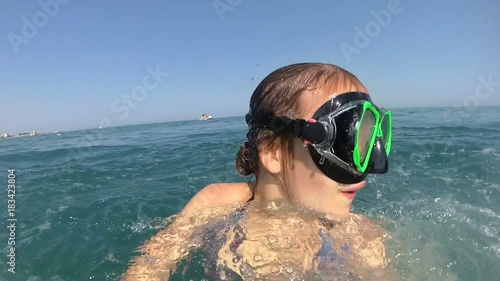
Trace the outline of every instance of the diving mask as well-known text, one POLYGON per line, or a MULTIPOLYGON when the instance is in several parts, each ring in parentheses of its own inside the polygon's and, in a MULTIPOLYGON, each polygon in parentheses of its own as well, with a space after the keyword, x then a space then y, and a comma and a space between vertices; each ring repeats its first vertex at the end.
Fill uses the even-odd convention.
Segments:
POLYGON ((350 92, 336 96, 321 106, 314 114, 310 120, 298 119, 292 119, 282 116, 275 116, 271 114, 264 114, 250 111, 247 115, 247 121, 249 129, 266 128, 278 133, 289 133, 309 144, 309 151, 314 162, 321 171, 330 178, 340 183, 347 184, 362 182, 368 174, 382 174, 388 172, 388 156, 391 150, 392 132, 392 117, 390 111, 381 110, 372 103, 369 94, 358 92, 350 92))

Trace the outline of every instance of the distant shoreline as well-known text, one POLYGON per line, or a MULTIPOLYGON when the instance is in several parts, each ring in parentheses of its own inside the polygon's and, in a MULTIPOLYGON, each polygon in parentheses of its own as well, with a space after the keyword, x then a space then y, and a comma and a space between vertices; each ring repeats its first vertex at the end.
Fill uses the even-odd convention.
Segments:
POLYGON ((38 133, 37 131, 33 131, 30 133, 26 132, 24 133, 20 133, 16 135, 11 135, 6 133, 0 134, 0 139, 20 138, 29 137, 33 137, 41 135, 54 134, 58 134, 58 136, 61 132, 62 131, 57 131, 42 133, 38 133))
MULTIPOLYGON (((184 122, 199 121, 199 119, 180 119, 178 120, 174 120, 154 122, 145 123, 127 124, 109 127, 101 128, 102 130, 112 128, 117 128, 133 126, 150 125, 166 123, 180 122, 184 122)), ((385 107, 385 109, 394 110, 409 110, 430 109, 436 109, 459 108, 454 106, 426 106, 424 107, 385 107)), ((97 130, 100 128, 95 127, 86 128, 74 129, 65 130, 66 133, 71 132, 83 131, 90 130, 97 130)), ((230 118, 242 118, 242 120, 246 120, 244 118, 245 115, 239 115, 235 116, 231 116, 217 117, 218 120, 230 118)), ((476 107, 483 108, 495 108, 500 107, 500 105, 480 105, 476 107)), ((25 137, 25 135, 21 136, 17 135, 10 135, 10 133, 8 138, 12 138, 25 137)), ((40 133, 40 135, 59 133, 62 131, 55 131, 51 132, 45 133, 40 133)), ((0 139, 3 139, 2 135, 6 135, 0 132, 0 139)))

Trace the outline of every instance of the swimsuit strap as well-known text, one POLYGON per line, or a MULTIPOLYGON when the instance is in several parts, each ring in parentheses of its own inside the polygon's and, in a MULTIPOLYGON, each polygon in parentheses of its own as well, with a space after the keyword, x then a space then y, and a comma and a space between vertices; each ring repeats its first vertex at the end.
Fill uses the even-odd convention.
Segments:
POLYGON ((252 197, 247 200, 246 204, 254 200, 255 193, 252 193, 252 197))
MULTIPOLYGON (((318 231, 318 235, 321 239, 322 240, 322 244, 320 250, 316 253, 316 257, 321 261, 319 262, 336 262, 341 265, 345 265, 346 263, 345 259, 341 257, 337 256, 337 252, 333 247, 334 243, 332 237, 326 233, 323 233, 323 229, 319 229, 318 231)), ((349 247, 347 243, 342 244, 342 250, 345 252, 349 251, 349 247)))
POLYGON ((241 219, 246 212, 247 209, 249 205, 254 199, 254 195, 252 193, 252 197, 243 204, 243 205, 236 209, 235 214, 235 216, 239 222, 240 218, 241 219))

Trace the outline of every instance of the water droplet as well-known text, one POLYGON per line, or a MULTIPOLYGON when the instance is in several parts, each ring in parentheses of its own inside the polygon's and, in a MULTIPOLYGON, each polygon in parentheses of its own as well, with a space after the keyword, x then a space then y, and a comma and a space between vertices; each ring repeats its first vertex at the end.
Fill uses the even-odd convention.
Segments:
POLYGON ((278 274, 280 272, 280 268, 276 266, 274 266, 271 270, 272 273, 274 274, 278 274))
POLYGON ((382 192, 379 190, 377 190, 377 199, 380 199, 382 196, 382 192))
POLYGON ((270 235, 269 237, 268 235, 268 240, 270 245, 275 244, 278 240, 276 236, 272 235, 270 235))
POLYGON ((287 267, 286 271, 288 272, 286 273, 292 273, 293 272, 293 268, 291 267, 287 267))
POLYGON ((146 256, 145 259, 145 261, 151 265, 155 265, 157 263, 157 259, 154 257, 146 256))
POLYGON ((325 158, 323 157, 321 157, 319 161, 319 164, 322 165, 324 164, 325 158))
POLYGON ((234 263, 240 262, 238 261, 240 260, 238 256, 234 256, 232 260, 233 262, 234 263))
POLYGON ((435 198, 434 202, 435 200, 435 204, 436 203, 440 200, 442 199, 438 197, 439 198, 435 198))
POLYGON ((262 260, 262 256, 258 254, 257 253, 254 257, 254 261, 258 262, 262 260))
POLYGON ((245 273, 249 272, 250 269, 248 265, 244 263, 243 263, 240 268, 240 272, 243 274, 247 274, 245 273))
POLYGON ((182 246, 179 250, 180 255, 181 254, 185 254, 187 251, 187 249, 183 247, 182 246))

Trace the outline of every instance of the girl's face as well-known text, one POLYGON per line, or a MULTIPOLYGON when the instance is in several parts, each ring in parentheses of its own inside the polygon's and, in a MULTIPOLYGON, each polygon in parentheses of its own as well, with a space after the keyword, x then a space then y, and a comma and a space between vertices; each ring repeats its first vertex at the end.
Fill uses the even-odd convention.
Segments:
MULTIPOLYGON (((344 220, 349 215, 351 205, 356 193, 341 192, 341 188, 360 189, 364 187, 365 181, 356 184, 348 185, 341 184, 332 180, 321 172, 312 159, 308 148, 301 139, 295 139, 293 143, 293 152, 287 173, 290 182, 287 183, 287 192, 292 201, 310 210, 322 213, 330 220, 344 220)), ((304 93, 300 100, 302 107, 300 118, 305 119, 310 119, 319 107, 336 95, 352 91, 368 92, 363 88, 352 86, 346 87, 342 91, 328 92, 320 91, 304 93)))

